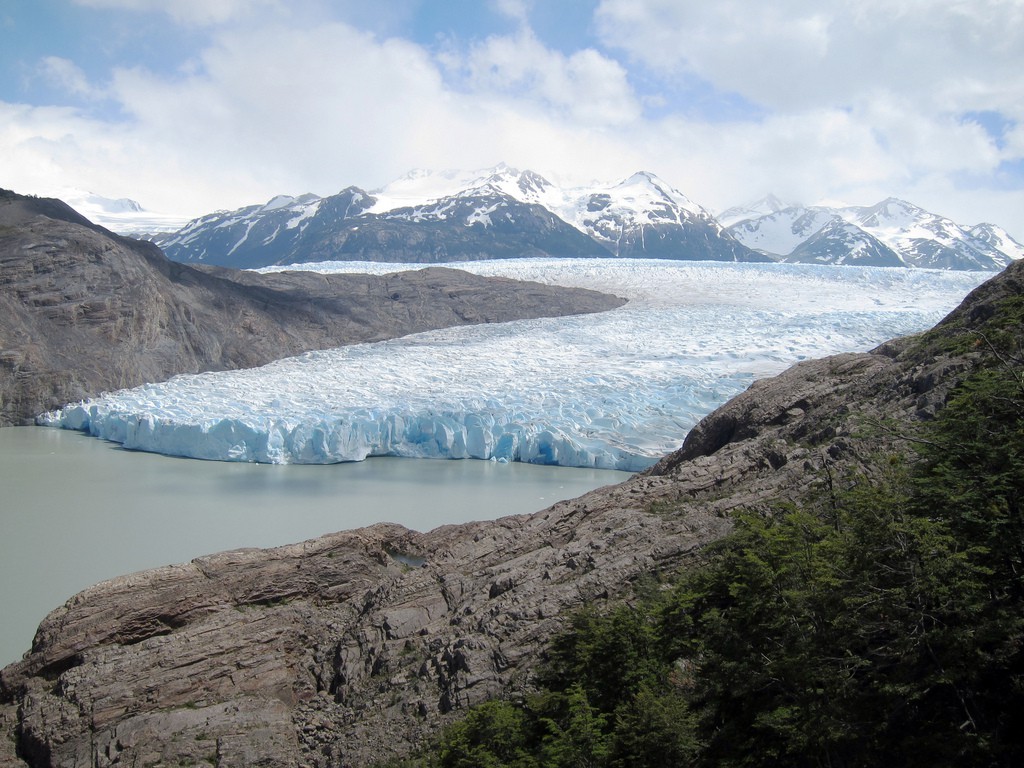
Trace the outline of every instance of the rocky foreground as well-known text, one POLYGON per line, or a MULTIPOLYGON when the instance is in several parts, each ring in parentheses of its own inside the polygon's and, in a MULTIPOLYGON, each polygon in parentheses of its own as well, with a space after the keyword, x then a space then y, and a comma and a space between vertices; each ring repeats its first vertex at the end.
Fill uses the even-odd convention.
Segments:
POLYGON ((434 328, 601 311, 623 305, 624 300, 596 292, 476 276, 457 270, 434 268, 383 276, 286 273, 263 275, 213 267, 196 267, 170 262, 154 244, 121 237, 89 222, 60 201, 27 197, 0 190, 0 426, 31 423, 37 414, 106 391, 164 380, 175 374, 250 367, 311 350, 385 339, 434 328))
POLYGON ((930 417, 985 350, 981 341, 954 355, 946 339, 977 334, 1008 297, 1017 302, 1024 293, 1024 261, 982 286, 931 333, 886 344, 870 353, 842 355, 799 364, 778 377, 761 381, 704 420, 678 450, 643 475, 534 514, 418 533, 382 524, 277 549, 228 552, 106 582, 77 595, 42 622, 30 653, 0 673, 0 766, 214 765, 219 766, 360 766, 405 752, 467 705, 523 689, 567 612, 584 604, 627 597, 636 579, 683 564, 698 548, 728 531, 730 512, 802 495, 811 485, 867 465, 879 450, 899 449, 907 425, 930 417))

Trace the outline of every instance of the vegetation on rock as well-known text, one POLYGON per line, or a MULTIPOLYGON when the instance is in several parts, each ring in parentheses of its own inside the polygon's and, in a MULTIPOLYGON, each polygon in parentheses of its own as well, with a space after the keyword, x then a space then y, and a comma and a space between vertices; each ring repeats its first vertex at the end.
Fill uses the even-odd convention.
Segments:
MULTIPOLYGON (((1024 304, 1018 296, 998 300, 992 316, 946 338, 946 345, 975 347, 975 368, 951 394, 944 410, 909 437, 907 452, 877 457, 868 476, 829 477, 809 498, 778 504, 770 511, 738 513, 733 533, 705 549, 700 563, 634 600, 602 612, 581 611, 552 645, 535 691, 516 701, 493 701, 478 707, 443 732, 431 749, 404 764, 449 768, 476 766, 735 766, 1019 765, 1024 757, 1024 515, 1024 349, 1021 342, 1024 304)), ((933 333, 920 342, 934 348, 938 337, 933 333)))

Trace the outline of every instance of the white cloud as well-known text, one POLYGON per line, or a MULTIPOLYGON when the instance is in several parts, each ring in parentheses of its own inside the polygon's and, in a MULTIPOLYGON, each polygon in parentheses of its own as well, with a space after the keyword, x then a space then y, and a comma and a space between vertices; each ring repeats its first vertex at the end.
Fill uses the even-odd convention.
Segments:
POLYGON ((47 56, 42 59, 39 66, 38 75, 51 85, 71 95, 91 99, 101 98, 105 95, 103 89, 93 86, 83 71, 73 62, 65 58, 54 56, 47 56))
MULTIPOLYGON (((791 0, 768 3, 723 0, 713 3, 680 3, 673 0, 602 0, 594 18, 603 43, 662 76, 700 82, 717 94, 736 94, 764 110, 746 129, 741 123, 721 123, 705 137, 704 156, 712 145, 724 176, 743 173, 732 160, 742 156, 750 165, 749 181, 762 175, 760 169, 769 168, 762 190, 792 187, 803 197, 902 194, 938 198, 956 187, 956 178, 993 179, 1002 162, 1023 158, 1015 126, 1000 138, 964 117, 972 112, 991 111, 1018 125, 1024 123, 1024 4, 1017 0, 791 0)), ((987 195, 979 181, 971 192, 976 197, 987 195)), ((1022 201, 1024 191, 1006 193, 1022 201)), ((969 194, 956 195, 961 206, 969 194)))
POLYGON ((599 33, 606 43, 663 72, 695 74, 722 90, 738 93, 752 101, 774 109, 796 109, 823 105, 856 104, 882 90, 898 94, 918 105, 941 106, 944 99, 972 88, 974 101, 1004 100, 1007 88, 1019 95, 1024 87, 1024 9, 1019 0, 859 0, 781 0, 771 3, 750 3, 743 0, 720 0, 714 3, 680 3, 673 0, 602 0, 596 15, 599 33))
MULTIPOLYGON (((513 73, 523 92, 512 94, 506 83, 477 81, 469 92, 449 90, 438 62, 424 48, 400 39, 380 39, 342 24, 323 24, 313 30, 277 25, 219 30, 189 69, 167 75, 140 68, 114 70, 107 92, 128 120, 109 121, 72 111, 7 105, 0 137, 0 171, 10 186, 25 193, 80 186, 113 197, 133 197, 151 209, 194 214, 266 200, 277 193, 332 193, 350 184, 371 187, 385 183, 414 167, 483 167, 504 161, 541 170, 581 167, 592 157, 624 157, 610 138, 580 122, 590 112, 605 122, 618 120, 621 108, 632 109, 621 72, 591 51, 567 57, 549 52, 530 38, 525 51, 540 61, 513 73)), ((523 48, 497 46, 489 54, 507 70, 523 48)), ((621 173, 619 165, 598 161, 594 170, 621 173)))
MULTIPOLYGON (((885 4, 897 29, 883 28, 877 2, 864 0, 847 11, 831 2, 759 4, 676 3, 665 0, 603 0, 599 17, 603 36, 669 79, 699 78, 717 93, 729 90, 768 106, 754 119, 710 119, 679 104, 671 87, 659 92, 648 68, 641 72, 593 47, 566 54, 546 46, 525 23, 512 35, 487 37, 440 54, 402 38, 381 38, 336 21, 303 26, 287 13, 209 27, 203 49, 183 52, 178 71, 115 68, 98 90, 72 60, 55 57, 42 65, 51 82, 78 96, 104 96, 114 118, 0 102, 0 178, 14 189, 30 193, 74 185, 111 197, 133 197, 153 210, 197 214, 262 201, 280 193, 332 193, 351 183, 371 189, 417 167, 480 168, 502 161, 569 181, 622 178, 639 169, 653 170, 707 208, 721 208, 771 192, 810 204, 828 198, 868 204, 894 194, 963 220, 982 220, 988 200, 996 222, 1024 238, 1019 219, 1024 191, 981 188, 986 177, 1024 152, 1024 99, 1020 97, 1013 20, 1006 3, 936 4, 932 20, 918 20, 911 0, 885 4), (965 49, 982 56, 976 34, 991 34, 993 78, 983 78, 986 66, 940 67, 923 34, 888 51, 905 16, 909 30, 940 30, 939 43, 951 47, 955 15, 946 5, 964 15, 992 6, 992 17, 964 25, 965 49), (919 50, 931 72, 889 74, 911 50, 919 50), (858 25, 866 43, 852 68, 848 49, 854 34, 840 25, 858 25), (972 110, 1002 114, 1001 132, 963 115, 972 110), (970 177, 975 188, 965 190, 956 180, 970 177), (643 113, 658 101, 658 118, 643 113)), ((230 18, 252 3, 212 0, 208 15, 185 2, 178 12, 194 9, 190 24, 205 18, 230 18)), ((142 0, 78 0, 152 10, 164 4, 142 0)), ((505 13, 526 13, 529 3, 507 0, 505 13)), ((944 55, 956 63, 968 54, 948 49, 944 55)))
POLYGON ((626 71, 619 63, 592 49, 586 49, 567 55, 547 48, 527 28, 512 36, 493 36, 474 46, 460 63, 470 87, 477 92, 498 93, 553 109, 557 113, 583 123, 594 125, 623 125, 638 119, 641 112, 638 100, 629 84, 626 71))
POLYGON ((491 0, 492 6, 500 13, 525 25, 528 21, 529 13, 533 3, 529 0, 491 0))
POLYGON ((91 8, 165 13, 177 22, 190 25, 200 25, 221 24, 257 11, 281 7, 281 0, 73 0, 76 4, 91 8))
POLYGON ((225 32, 203 53, 198 73, 177 80, 142 70, 116 72, 112 89, 136 121, 138 128, 162 144, 178 148, 194 162, 196 173, 228 169, 252 179, 247 186, 304 183, 327 192, 379 172, 381 161, 389 169, 411 167, 417 158, 416 144, 434 139, 448 121, 443 114, 446 100, 437 71, 421 48, 399 40, 379 41, 342 24, 328 24, 311 31, 274 26, 247 32, 225 32))

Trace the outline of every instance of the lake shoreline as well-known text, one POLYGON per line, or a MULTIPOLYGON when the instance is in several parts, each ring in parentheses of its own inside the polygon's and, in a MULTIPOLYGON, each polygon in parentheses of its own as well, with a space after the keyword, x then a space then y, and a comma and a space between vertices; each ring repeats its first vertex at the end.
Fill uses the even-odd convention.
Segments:
POLYGON ((379 522, 394 522, 420 532, 443 525, 538 511, 563 498, 573 498, 599 486, 616 483, 629 477, 625 472, 504 464, 493 462, 375 458, 363 462, 331 465, 266 465, 205 461, 132 451, 78 432, 42 427, 0 428, 0 478, 5 488, 0 559, 0 667, 17 659, 29 647, 36 624, 51 610, 82 589, 109 578, 234 549, 286 545, 379 522))

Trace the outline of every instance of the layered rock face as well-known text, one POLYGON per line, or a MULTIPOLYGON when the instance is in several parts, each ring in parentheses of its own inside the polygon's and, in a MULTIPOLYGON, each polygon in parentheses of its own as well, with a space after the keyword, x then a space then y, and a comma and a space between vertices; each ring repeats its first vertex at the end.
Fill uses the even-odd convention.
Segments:
POLYGON ((32 422, 36 414, 103 391, 163 380, 174 374, 255 366, 305 351, 393 337, 448 326, 601 311, 622 305, 623 300, 595 292, 475 276, 456 270, 435 268, 384 276, 289 273, 262 275, 217 268, 196 268, 171 262, 152 244, 118 236, 89 222, 59 201, 25 197, 0 191, 0 426, 32 422))
POLYGON ((873 351, 801 363, 778 377, 761 381, 701 422, 678 451, 644 474, 532 515, 438 529, 424 534, 385 524, 276 549, 229 552, 106 582, 81 593, 46 618, 25 658, 0 672, 0 766, 214 765, 219 766, 361 766, 406 752, 466 706, 527 687, 547 641, 575 607, 627 597, 637 579, 683 565, 701 546, 729 530, 729 514, 739 507, 763 509, 781 499, 798 498, 828 477, 868 468, 878 451, 897 450, 913 421, 930 418, 986 349, 981 344, 953 357, 937 339, 974 334, 997 313, 1000 301, 1024 294, 1023 262, 978 289, 936 329, 922 337, 891 342, 873 351))

